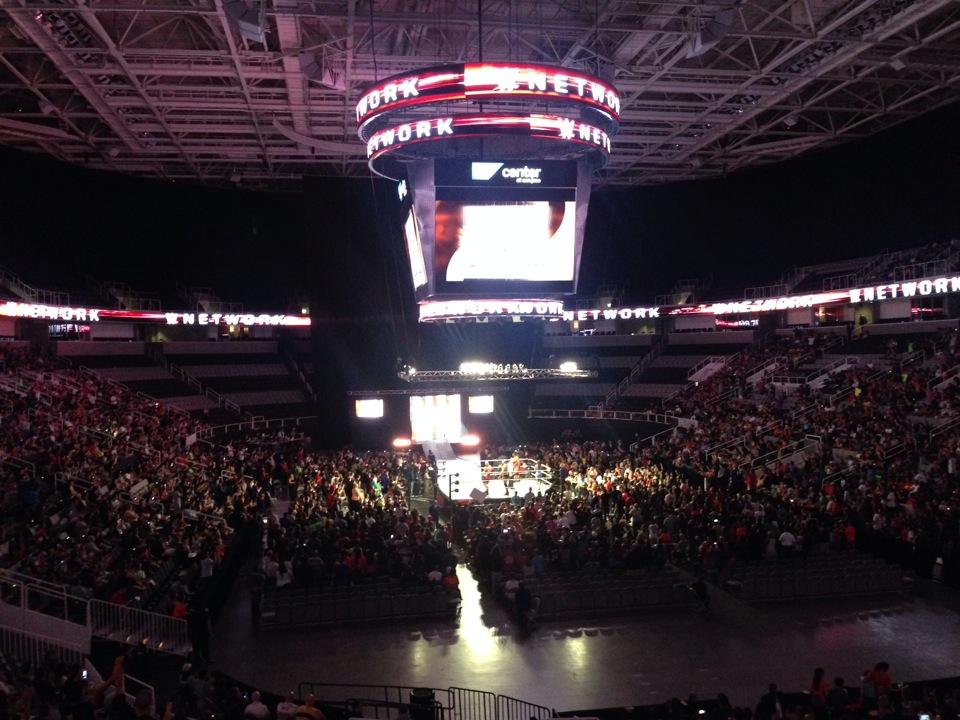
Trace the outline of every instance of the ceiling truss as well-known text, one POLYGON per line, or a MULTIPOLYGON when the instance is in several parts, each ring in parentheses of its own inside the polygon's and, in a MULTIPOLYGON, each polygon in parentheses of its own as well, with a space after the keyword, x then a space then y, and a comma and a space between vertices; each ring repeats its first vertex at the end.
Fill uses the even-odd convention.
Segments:
POLYGON ((717 0, 646 2, 631 0, 483 0, 482 28, 472 0, 264 0, 265 45, 242 35, 223 0, 0 0, 0 143, 94 167, 173 180, 284 190, 295 188, 304 174, 360 176, 368 173, 362 145, 354 133, 353 106, 365 87, 379 78, 429 64, 478 58, 482 44, 484 60, 552 62, 601 74, 614 82, 623 97, 622 128, 599 183, 632 185, 721 176, 741 168, 782 160, 848 139, 864 137, 960 98, 960 4, 954 0, 717 0), (734 19, 717 43, 700 54, 691 53, 691 38, 722 12, 734 19), (299 58, 306 51, 340 80, 327 86, 305 76, 299 58))

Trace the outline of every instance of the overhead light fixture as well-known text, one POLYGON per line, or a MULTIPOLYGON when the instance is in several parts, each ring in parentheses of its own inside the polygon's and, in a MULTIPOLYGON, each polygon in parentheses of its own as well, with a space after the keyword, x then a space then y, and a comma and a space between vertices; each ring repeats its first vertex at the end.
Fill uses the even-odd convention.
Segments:
POLYGON ((791 128, 795 127, 798 123, 798 119, 796 115, 790 114, 784 118, 784 124, 787 128, 791 128))
POLYGON ((899 58, 894 58, 889 63, 891 68, 897 71, 901 71, 906 68, 906 64, 899 58))
POLYGON ((568 361, 560 363, 559 368, 562 372, 574 372, 578 371, 578 364, 573 361, 568 361))

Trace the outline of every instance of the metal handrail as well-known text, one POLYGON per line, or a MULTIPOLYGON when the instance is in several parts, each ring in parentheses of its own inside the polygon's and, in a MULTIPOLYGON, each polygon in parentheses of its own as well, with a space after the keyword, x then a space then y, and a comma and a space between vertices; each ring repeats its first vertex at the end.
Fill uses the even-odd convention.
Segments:
POLYGON ((764 466, 773 461, 792 456, 804 451, 812 444, 819 446, 822 442, 819 436, 807 435, 804 438, 790 442, 785 446, 769 452, 738 465, 740 469, 757 467, 758 465, 764 466))
POLYGON ((618 420, 632 422, 646 422, 664 424, 678 424, 681 419, 677 416, 663 413, 657 413, 646 411, 623 411, 591 408, 585 409, 562 409, 540 408, 528 408, 528 419, 577 419, 618 420))
POLYGON ((218 433, 227 433, 246 429, 255 430, 260 429, 283 428, 288 426, 297 427, 310 421, 315 421, 318 416, 310 415, 308 416, 297 416, 282 418, 273 418, 267 419, 262 416, 255 416, 249 419, 217 426, 209 426, 203 429, 200 434, 204 437, 210 437, 218 433))
POLYGON ((787 358, 784 356, 776 356, 765 361, 751 369, 749 373, 745 376, 745 381, 749 384, 753 384, 756 380, 777 369, 781 364, 785 363, 787 358))
POLYGON ((960 415, 931 429, 929 433, 929 439, 932 440, 940 435, 957 427, 960 423, 960 415))
POLYGON ((627 376, 622 379, 607 395, 598 407, 601 410, 606 409, 622 396, 626 388, 634 382, 634 379, 638 377, 649 368, 652 363, 662 352, 664 343, 661 337, 658 341, 656 337, 654 342, 651 346, 650 351, 639 360, 631 369, 627 376))

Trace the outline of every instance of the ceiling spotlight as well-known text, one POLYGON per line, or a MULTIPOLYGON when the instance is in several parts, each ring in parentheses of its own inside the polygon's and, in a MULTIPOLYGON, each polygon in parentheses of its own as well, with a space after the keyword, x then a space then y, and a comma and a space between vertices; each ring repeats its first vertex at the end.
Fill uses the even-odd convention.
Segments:
POLYGON ((700 168, 702 165, 702 161, 699 157, 695 156, 690 159, 690 165, 694 168, 700 168))
POLYGON ((114 159, 118 157, 120 153, 120 149, 117 147, 112 147, 107 150, 107 154, 110 158, 114 159))
POLYGON ((46 101, 42 101, 39 105, 39 109, 44 115, 48 115, 52 113, 55 109, 53 105, 46 101))
POLYGON ((788 128, 792 128, 796 126, 798 122, 798 119, 796 115, 791 114, 784 118, 784 125, 788 128))
POLYGON ((897 71, 902 71, 907 65, 899 58, 895 58, 890 61, 890 67, 897 71))

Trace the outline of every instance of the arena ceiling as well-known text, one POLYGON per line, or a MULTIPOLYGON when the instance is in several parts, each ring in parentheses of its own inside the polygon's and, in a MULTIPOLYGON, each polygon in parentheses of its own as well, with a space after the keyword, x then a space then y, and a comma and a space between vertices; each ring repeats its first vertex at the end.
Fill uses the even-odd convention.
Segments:
POLYGON ((292 188, 304 174, 366 176, 365 146, 356 138, 354 106, 363 89, 379 78, 437 62, 479 58, 494 60, 558 64, 601 74, 615 83, 623 98, 622 128, 599 182, 620 185, 658 183, 724 174, 744 167, 781 160, 846 140, 866 136, 960 98, 960 2, 949 0, 728 0, 642 2, 619 0, 264 0, 64 0, 60 2, 0 0, 0 143, 97 168, 173 180, 277 189, 292 188))

